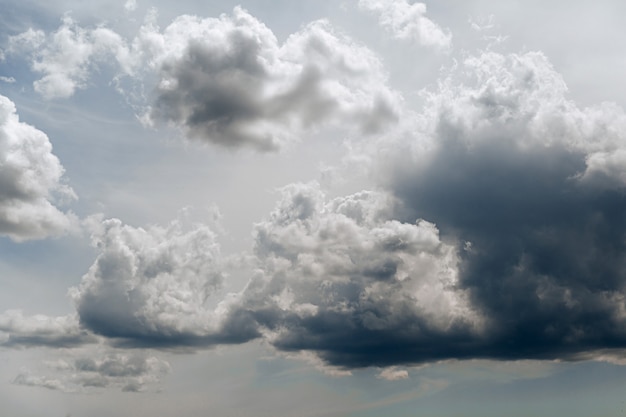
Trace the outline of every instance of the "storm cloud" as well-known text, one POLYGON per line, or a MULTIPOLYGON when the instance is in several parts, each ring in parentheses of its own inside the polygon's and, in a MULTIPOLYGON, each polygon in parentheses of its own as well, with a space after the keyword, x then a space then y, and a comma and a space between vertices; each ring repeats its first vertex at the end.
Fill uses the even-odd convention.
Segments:
POLYGON ((623 348, 626 344, 625 286, 626 282, 626 192, 621 161, 626 143, 623 132, 624 114, 616 105, 581 109, 567 99, 565 83, 543 55, 534 53, 504 55, 485 53, 466 61, 460 71, 446 80, 430 98, 427 126, 413 137, 413 142, 396 143, 407 153, 397 153, 385 162, 387 185, 402 203, 409 219, 422 218, 436 224, 444 241, 456 242, 459 256, 458 288, 468 292, 471 304, 485 319, 485 343, 467 352, 472 356, 506 359, 536 358, 549 359, 566 359, 599 349, 623 348))

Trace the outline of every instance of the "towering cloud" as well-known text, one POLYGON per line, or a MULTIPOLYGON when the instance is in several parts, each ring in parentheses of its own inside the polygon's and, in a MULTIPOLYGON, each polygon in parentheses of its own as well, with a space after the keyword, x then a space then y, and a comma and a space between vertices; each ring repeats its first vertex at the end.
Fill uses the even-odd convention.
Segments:
POLYGON ((22 240, 40 238, 61 233, 72 225, 72 216, 61 212, 53 203, 55 196, 75 198, 73 191, 61 182, 64 170, 58 159, 52 152, 52 147, 48 138, 44 133, 29 125, 19 121, 14 103, 4 96, 0 96, 0 235, 4 235, 18 241, 22 240))
POLYGON ((626 346, 626 321, 624 291, 626 284, 626 192, 622 160, 626 146, 624 128, 626 119, 621 109, 608 105, 595 108, 580 109, 565 97, 566 85, 542 54, 536 53, 502 55, 488 52, 467 60, 456 74, 449 77, 430 98, 427 122, 410 140, 400 139, 385 166, 389 187, 410 212, 409 219, 423 218, 436 224, 445 240, 458 241, 459 267, 458 288, 468 292, 472 307, 486 318, 486 343, 469 355, 496 358, 574 358, 589 351, 626 346))
POLYGON ((394 202, 383 194, 366 192, 327 201, 315 185, 293 185, 285 189, 283 197, 269 218, 257 226, 256 251, 259 261, 259 272, 243 293, 241 308, 252 312, 264 335, 277 349, 288 351, 311 351, 330 364, 343 367, 384 366, 401 363, 414 363, 444 358, 463 354, 463 346, 471 346, 481 333, 481 319, 471 308, 464 292, 457 288, 457 255, 454 248, 440 241, 438 229, 430 222, 404 223, 389 219, 394 202))

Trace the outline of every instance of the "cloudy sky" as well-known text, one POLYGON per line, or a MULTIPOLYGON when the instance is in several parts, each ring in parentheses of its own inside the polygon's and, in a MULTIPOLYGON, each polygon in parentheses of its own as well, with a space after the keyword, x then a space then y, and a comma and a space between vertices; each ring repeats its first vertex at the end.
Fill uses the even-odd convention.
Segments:
POLYGON ((4 412, 16 417, 141 415, 164 416, 432 416, 623 415, 626 354, 626 109, 625 3, 617 1, 491 1, 327 0, 167 1, 154 0, 19 2, 0 0, 0 331, 0 403, 4 412))

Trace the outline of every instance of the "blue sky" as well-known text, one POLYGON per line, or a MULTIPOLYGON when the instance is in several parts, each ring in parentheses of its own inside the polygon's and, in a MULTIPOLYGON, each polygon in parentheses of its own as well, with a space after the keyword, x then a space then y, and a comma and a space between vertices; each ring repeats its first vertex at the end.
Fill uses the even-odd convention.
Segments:
POLYGON ((0 154, 0 402, 11 416, 97 416, 129 414, 172 415, 397 416, 622 415, 626 326, 626 100, 623 15, 625 6, 618 2, 464 1, 414 2, 405 0, 200 2, 104 1, 0 2, 0 154))

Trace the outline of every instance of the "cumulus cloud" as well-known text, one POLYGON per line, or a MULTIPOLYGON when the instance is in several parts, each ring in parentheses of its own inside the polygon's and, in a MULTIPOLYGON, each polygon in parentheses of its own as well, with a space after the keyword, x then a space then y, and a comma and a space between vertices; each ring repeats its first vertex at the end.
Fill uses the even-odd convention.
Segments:
POLYGON ((10 39, 8 52, 13 53, 27 53, 32 59, 32 69, 44 75, 34 83, 35 90, 47 98, 68 97, 87 85, 92 68, 105 62, 116 62, 119 70, 116 80, 122 91, 120 79, 128 77, 150 93, 147 99, 142 93, 135 106, 147 108, 141 119, 149 124, 168 124, 181 129, 187 137, 230 148, 248 147, 263 151, 274 150, 297 137, 307 128, 340 122, 347 126, 355 126, 363 133, 377 132, 385 125, 397 119, 401 100, 400 95, 386 86, 387 78, 380 61, 371 51, 334 30, 327 21, 317 21, 308 25, 281 44, 272 31, 242 8, 236 7, 232 14, 213 18, 182 15, 161 31, 157 25, 155 15, 149 15, 136 36, 130 41, 103 26, 91 29, 80 27, 67 15, 56 32, 49 34, 31 29, 10 39))
POLYGON ((452 37, 450 33, 444 30, 431 20, 425 16, 427 9, 425 3, 411 3, 407 0, 359 0, 358 4, 361 9, 372 13, 378 15, 380 25, 398 39, 411 40, 425 46, 434 47, 440 49, 446 49, 450 47, 452 37))
POLYGON ((125 62, 128 58, 128 49, 120 35, 104 27, 92 29, 82 28, 67 14, 62 20, 62 24, 55 32, 47 34, 40 30, 30 29, 23 33, 9 38, 8 53, 25 54, 31 58, 32 69, 36 72, 43 74, 42 78, 34 82, 34 89, 44 97, 48 99, 57 98, 65 98, 73 95, 77 89, 81 89, 86 87, 92 65, 97 62, 103 63, 106 58, 112 56, 121 62, 125 62))
POLYGON ((81 325, 96 333, 128 346, 153 346, 157 347, 206 345, 248 340, 252 336, 245 333, 246 329, 242 327, 232 334, 220 330, 223 304, 216 309, 209 308, 208 303, 211 297, 220 287, 223 277, 219 246, 215 239, 215 235, 207 225, 198 224, 186 228, 180 219, 165 227, 153 226, 145 229, 129 226, 116 219, 102 220, 96 217, 90 219, 93 243, 101 252, 78 286, 70 289, 70 294, 75 302, 81 325))
POLYGON ((32 346, 63 347, 79 346, 84 344, 93 343, 97 340, 93 335, 79 327, 77 318, 73 316, 65 316, 53 317, 42 315, 25 316, 21 310, 8 310, 0 315, 0 347, 28 347, 32 346))
POLYGON ((431 93, 421 130, 393 141, 380 171, 383 182, 404 205, 403 219, 420 218, 435 223, 445 241, 456 242, 459 258, 457 287, 468 292, 471 306, 486 319, 482 343, 466 345, 466 356, 506 359, 533 358, 576 359, 586 352, 626 346, 626 321, 624 292, 626 281, 626 200, 624 177, 625 118, 622 110, 611 105, 580 109, 566 97, 567 88, 562 78, 541 53, 532 53, 502 55, 490 51, 468 59, 431 93))
POLYGON ((39 130, 19 120, 14 103, 4 96, 0 96, 0 234, 19 241, 55 235, 69 229, 72 225, 74 216, 60 211, 53 203, 54 196, 75 198, 73 191, 61 182, 64 170, 58 159, 52 152, 52 146, 47 136, 39 130))
POLYGON ((159 383, 162 377, 171 371, 167 362, 144 352, 123 353, 118 351, 111 352, 91 352, 86 356, 80 353, 71 359, 62 359, 44 362, 48 373, 54 373, 54 376, 36 374, 28 370, 24 370, 14 378, 14 384, 51 389, 66 392, 91 392, 106 388, 117 388, 126 392, 140 392, 148 390, 159 383))
POLYGON ((203 19, 193 16, 180 16, 161 33, 148 31, 141 36, 150 36, 150 45, 156 53, 153 59, 159 79, 150 116, 153 121, 166 121, 183 128, 188 136, 228 147, 250 146, 262 150, 276 149, 302 129, 322 122, 343 121, 349 120, 366 132, 377 131, 386 123, 396 118, 398 97, 385 86, 386 80, 379 61, 370 51, 333 30, 326 21, 314 22, 292 35, 281 46, 271 30, 241 8, 235 8, 232 16, 203 19))
POLYGON ((327 201, 316 185, 292 185, 285 188, 283 197, 267 221, 257 224, 255 249, 259 262, 259 270, 242 294, 240 308, 251 312, 268 341, 279 350, 290 352, 310 351, 330 365, 345 368, 415 363, 447 357, 480 334, 480 319, 470 308, 463 292, 457 289, 456 264, 458 260, 454 248, 442 242, 434 224, 424 221, 405 223, 388 219, 394 202, 382 193, 364 192, 327 201))

